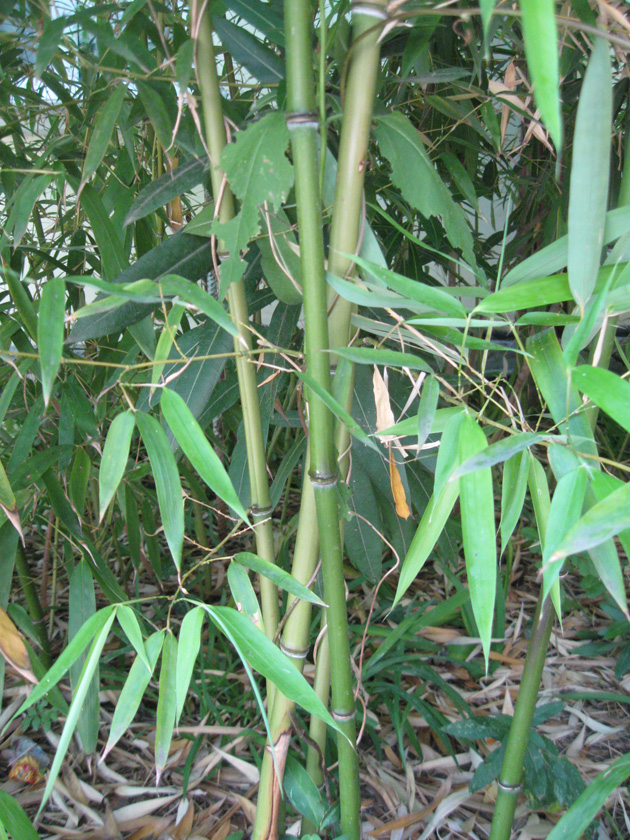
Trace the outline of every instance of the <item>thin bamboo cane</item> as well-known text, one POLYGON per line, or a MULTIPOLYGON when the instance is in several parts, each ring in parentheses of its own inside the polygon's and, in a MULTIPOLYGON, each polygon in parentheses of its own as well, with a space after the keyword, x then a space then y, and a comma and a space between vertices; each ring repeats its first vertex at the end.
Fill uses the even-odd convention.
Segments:
MULTIPOLYGON (((252 506, 251 510, 255 530, 257 551, 260 556, 273 563, 275 558, 271 517, 271 504, 266 469, 265 446, 263 438, 255 369, 250 360, 252 345, 244 284, 240 281, 229 286, 227 297, 231 316, 239 330, 239 337, 235 340, 236 362, 249 468, 252 506)), ((234 216, 234 200, 229 188, 223 184, 224 176, 217 165, 226 142, 226 137, 209 12, 205 10, 200 21, 194 21, 197 32, 197 46, 196 61, 207 147, 211 160, 211 178, 215 201, 220 201, 218 217, 221 222, 229 221, 234 216)), ((260 581, 262 609, 265 631, 269 638, 274 638, 279 621, 279 608, 276 587, 266 578, 261 576, 260 581)), ((223 243, 218 243, 219 254, 223 243)))

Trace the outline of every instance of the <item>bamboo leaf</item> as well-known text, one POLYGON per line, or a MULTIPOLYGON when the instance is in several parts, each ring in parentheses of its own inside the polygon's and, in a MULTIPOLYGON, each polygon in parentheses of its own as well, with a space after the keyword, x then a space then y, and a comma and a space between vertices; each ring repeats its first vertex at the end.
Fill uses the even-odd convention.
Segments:
POLYGON ((106 100, 97 116, 84 161, 81 184, 79 189, 80 193, 83 186, 97 170, 106 152, 127 91, 126 85, 120 84, 106 100))
POLYGON ((603 368, 584 365, 572 370, 572 380, 579 389, 591 400, 627 431, 630 432, 630 383, 611 371, 603 368))
MULTIPOLYGON (((107 279, 112 281, 120 276, 125 268, 127 261, 121 239, 104 205, 102 198, 90 184, 85 184, 81 193, 81 204, 88 218, 98 245, 103 273, 107 279)), ((76 179, 69 178, 70 183, 77 189, 76 179)))
POLYGON ((13 838, 19 838, 19 840, 40 840, 38 833, 19 803, 15 798, 4 790, 0 790, 0 825, 4 824, 4 826, 13 838))
POLYGON ((161 405, 164 416, 175 438, 197 472, 208 486, 247 523, 247 515, 242 505, 226 471, 187 405, 180 395, 169 389, 164 389, 161 396, 161 405))
POLYGON ((158 784, 168 758, 175 721, 177 699, 177 641, 172 632, 167 631, 163 642, 159 687, 158 703, 156 717, 155 755, 156 765, 156 784, 158 784))
POLYGON ((630 774, 630 753, 620 757, 609 767, 592 780, 583 792, 547 836, 547 840, 571 840, 581 837, 613 791, 624 783, 630 774))
POLYGON ((487 39, 491 18, 497 0, 480 0, 482 22, 484 34, 484 38, 487 39))
POLYGON ((117 620, 130 643, 132 644, 142 662, 144 663, 147 669, 150 669, 149 661, 143 640, 141 629, 133 609, 126 605, 120 605, 117 610, 117 620))
POLYGON ((175 459, 164 430, 155 418, 143 412, 137 412, 135 418, 149 457, 157 492, 158 502, 166 539, 177 570, 180 571, 184 534, 184 513, 181 483, 175 459))
POLYGON ((568 532, 560 544, 556 546, 548 561, 553 562, 589 549, 602 543, 630 526, 630 483, 623 486, 592 506, 568 532))
POLYGON ((432 495, 425 510, 402 566, 393 606, 397 604, 421 570, 433 549, 450 515, 459 494, 459 482, 453 481, 446 484, 438 496, 432 495))
POLYGON ((209 170, 209 163, 205 160, 193 158, 172 169, 148 184, 139 191, 124 219, 123 226, 127 226, 161 208, 171 201, 193 188, 203 181, 209 170))
POLYGON ((54 278, 43 285, 37 323, 37 334, 42 380, 42 387, 45 405, 48 405, 61 360, 64 334, 65 294, 65 284, 63 278, 54 278))
MULTIPOLYGON (((174 343, 176 333, 186 308, 178 304, 173 304, 167 316, 166 322, 160 334, 156 347, 154 359, 155 363, 151 369, 151 381, 154 386, 160 381, 165 365, 169 359, 170 353, 174 343)), ((156 389, 151 388, 151 396, 156 389)))
POLYGON ((245 29, 220 17, 212 17, 213 26, 225 48, 231 53, 235 60, 241 64, 260 82, 264 85, 280 83, 284 78, 284 62, 280 57, 266 47, 252 34, 245 29))
POLYGON ((505 463, 503 473, 500 529, 501 541, 501 554, 502 556, 518 522, 524 504, 529 468, 529 459, 527 450, 510 456, 505 463))
POLYGON ((126 411, 116 416, 110 426, 104 446, 99 473, 99 522, 102 520, 123 476, 128 459, 131 441, 135 424, 134 414, 130 411, 126 411))
POLYGON ((203 608, 195 607, 186 613, 180 628, 177 652, 176 679, 176 722, 181 716, 201 643, 201 632, 204 615, 203 608))
MULTIPOLYGON (((628 620, 630 620, 626 595, 624 574, 614 540, 609 539, 589 549, 589 554, 598 576, 605 587, 622 611, 628 620)), ((622 528, 618 535, 626 530, 622 528)))
POLYGON ((339 403, 333 396, 325 391, 312 377, 307 374, 295 371, 295 375, 320 399, 347 428, 351 435, 365 445, 376 451, 379 451, 376 445, 351 416, 339 403))
POLYGON ((458 478, 484 468, 490 467, 503 462, 515 455, 543 441, 561 441, 565 439, 559 436, 524 432, 526 433, 517 433, 488 446, 468 459, 457 468, 453 474, 453 478, 458 478))
POLYGON ((68 25, 68 20, 64 15, 53 19, 48 16, 45 21, 42 33, 38 45, 34 68, 36 76, 39 80, 46 69, 55 56, 61 40, 65 26, 68 25))
MULTIPOLYGON (((96 612, 96 604, 93 579, 86 561, 81 559, 70 577, 69 600, 68 637, 71 641, 83 626, 96 612)), ((95 751, 98 738, 100 718, 99 683, 99 670, 97 661, 93 671, 93 676, 86 687, 80 715, 77 720, 77 729, 84 751, 89 754, 95 751)), ((70 678, 74 696, 76 696, 81 682, 83 669, 88 658, 84 653, 70 668, 70 678)))
POLYGON ((559 479, 552 498, 545 538, 543 557, 543 598, 546 598, 559 576, 562 566, 561 560, 548 563, 557 546, 561 544, 567 533, 580 517, 584 502, 587 480, 585 469, 577 468, 565 474, 559 479))
POLYGON ((236 563, 230 563, 227 574, 229 587, 237 609, 239 613, 247 617, 259 629, 264 630, 262 619, 262 614, 256 593, 255 593, 247 571, 243 565, 236 563))
POLYGON ((433 376, 428 376, 423 383, 420 399, 417 418, 418 428, 418 449, 422 447, 430 435, 432 427, 434 423, 439 397, 439 381, 433 376))
POLYGON ((560 151, 562 144, 562 127, 559 88, 559 59, 557 29, 555 19, 555 5, 553 0, 520 0, 526 57, 534 88, 534 99, 557 150, 560 151))
POLYGON ((164 637, 164 631, 160 631, 153 634, 146 641, 146 657, 149 667, 138 655, 132 665, 127 678, 120 693, 110 728, 107 744, 103 753, 104 759, 128 729, 134 718, 140 705, 143 696, 153 674, 157 660, 162 648, 164 637))
POLYGON ((11 485, 2 462, 0 462, 0 506, 9 520, 20 536, 24 543, 24 539, 17 504, 11 485))
POLYGON ((257 0, 226 0, 225 6, 240 16, 268 38, 271 42, 280 46, 284 46, 284 24, 282 16, 274 9, 270 3, 261 3, 257 0))
MULTIPOLYGON (((476 472, 463 475, 459 480, 463 545, 472 607, 479 632, 486 662, 488 668, 496 591, 496 548, 493 493, 491 468, 487 467, 476 472)), ((465 414, 460 431, 459 446, 460 461, 464 462, 486 448, 486 438, 481 428, 470 414, 465 414)))
POLYGON ((343 347, 334 349, 335 354, 358 364, 379 365, 393 367, 406 367, 412 370, 421 370, 427 372, 431 371, 430 366, 420 357, 407 353, 381 348, 359 347, 343 347))
POLYGON ((220 606, 202 605, 213 621, 235 646, 239 655, 261 674, 279 688, 283 695, 302 706, 305 710, 318 717, 337 731, 341 731, 341 727, 337 725, 309 684, 286 655, 247 618, 229 607, 220 606))
POLYGON ((72 736, 82 713, 85 700, 97 670, 100 658, 115 616, 113 610, 93 642, 74 693, 73 699, 59 741, 53 762, 49 771, 46 785, 40 806, 39 813, 43 808, 51 794, 72 736))
POLYGON ((6 223, 6 231, 13 234, 13 247, 16 248, 21 242, 30 222, 35 202, 51 183, 52 179, 51 175, 40 175, 35 177, 28 176, 15 193, 11 210, 6 223))
POLYGON ((596 38, 581 89, 577 112, 571 173, 568 218, 568 272, 571 291, 583 314, 594 289, 603 247, 609 184, 610 152, 610 136, 612 120, 612 84, 608 42, 603 38, 596 38))
POLYGON ((239 552, 233 557, 236 562, 269 579, 279 588, 303 600, 321 607, 327 606, 319 597, 290 574, 274 564, 250 552, 239 552))
POLYGON ((238 329, 223 306, 216 301, 210 294, 195 284, 184 278, 176 275, 168 275, 159 279, 159 283, 163 291, 168 295, 178 296, 182 300, 195 306, 209 318, 233 336, 238 337, 239 333, 238 329))
POLYGON ((161 89, 155 82, 151 82, 136 80, 138 92, 146 113, 158 137, 161 144, 164 149, 170 149, 173 141, 173 123, 170 116, 164 99, 161 93, 161 89))

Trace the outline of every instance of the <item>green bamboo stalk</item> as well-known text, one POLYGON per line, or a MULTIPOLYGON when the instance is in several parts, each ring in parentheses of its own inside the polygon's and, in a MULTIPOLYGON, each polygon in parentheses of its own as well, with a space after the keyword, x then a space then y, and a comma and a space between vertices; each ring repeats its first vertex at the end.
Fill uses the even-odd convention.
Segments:
MULTIPOLYGON (((317 145, 318 119, 313 113, 315 106, 311 46, 310 5, 308 0, 285 0, 285 28, 287 48, 287 97, 290 113, 287 120, 291 133, 295 174, 297 211, 300 239, 305 325, 305 355, 308 374, 327 392, 331 391, 330 365, 328 355, 328 325, 317 145)), ((355 711, 343 569, 343 556, 338 517, 337 492, 338 473, 334 437, 333 415, 324 403, 313 395, 309 395, 309 426, 311 450, 310 475, 315 497, 325 598, 328 606, 328 635, 336 656, 331 661, 332 713, 342 732, 338 737, 340 803, 342 831, 352 840, 359 838, 360 828, 359 816, 360 802, 357 754, 355 744, 355 711)))
MULTIPOLYGON (((251 363, 252 341, 248 326, 249 319, 244 284, 240 281, 230 285, 227 294, 230 315, 239 329, 239 337, 235 339, 236 362, 249 468, 252 506, 251 510, 255 531, 257 554, 270 562, 275 560, 271 515, 272 511, 266 469, 265 446, 263 437, 255 369, 251 363)), ((213 193, 216 201, 221 197, 218 217, 223 224, 234 216, 234 199, 227 185, 222 191, 224 175, 217 165, 226 142, 226 134, 223 119, 222 103, 216 65, 210 17, 207 8, 198 24, 196 61, 207 146, 210 157, 213 193)), ((276 588, 267 578, 260 576, 261 602, 265 631, 269 638, 274 638, 279 621, 279 608, 276 588)), ((223 245, 220 241, 218 247, 220 255, 223 245)))

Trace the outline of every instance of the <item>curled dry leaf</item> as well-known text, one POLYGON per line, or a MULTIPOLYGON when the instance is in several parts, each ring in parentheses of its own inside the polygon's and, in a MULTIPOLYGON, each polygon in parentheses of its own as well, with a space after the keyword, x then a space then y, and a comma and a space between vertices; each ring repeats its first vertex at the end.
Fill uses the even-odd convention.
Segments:
POLYGON ((28 652, 19 632, 4 609, 0 608, 0 653, 9 665, 26 679, 34 683, 38 682, 31 668, 28 652))
POLYGON ((398 468, 396 464, 391 444, 389 446, 389 463, 390 481, 397 515, 407 520, 411 514, 407 502, 404 488, 398 468))

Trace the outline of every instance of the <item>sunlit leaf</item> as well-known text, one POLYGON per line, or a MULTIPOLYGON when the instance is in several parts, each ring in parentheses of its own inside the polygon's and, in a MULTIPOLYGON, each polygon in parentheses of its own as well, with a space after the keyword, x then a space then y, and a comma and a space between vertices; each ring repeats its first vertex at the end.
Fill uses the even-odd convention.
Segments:
POLYGON ((175 721, 177 698, 177 641, 172 632, 168 630, 163 641, 160 673, 158 703, 156 715, 155 753, 156 767, 156 783, 158 783, 167 761, 169 753, 175 721))
POLYGON ((37 323, 37 334, 42 380, 42 388, 45 404, 48 405, 61 361, 64 333, 65 295, 65 284, 63 278, 54 278, 43 285, 37 323))
POLYGON ((520 0, 526 59, 533 83, 534 99, 557 150, 562 148, 562 128, 560 98, 558 38, 555 17, 556 8, 553 0, 520 0))
POLYGON ((116 416, 110 426, 103 450, 99 475, 99 520, 102 520, 123 476, 129 456, 130 445, 135 423, 134 414, 129 410, 116 416))
POLYGON ((233 557, 236 562, 262 575, 270 580, 279 588, 301 599, 322 607, 326 605, 319 597, 290 574, 278 566, 250 552, 239 552, 233 557))
POLYGON ((195 607, 186 613, 182 622, 179 634, 177 653, 176 678, 176 720, 178 721, 181 716, 188 692, 195 664, 201 644, 201 632, 204 615, 202 607, 195 607))

